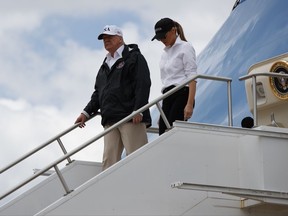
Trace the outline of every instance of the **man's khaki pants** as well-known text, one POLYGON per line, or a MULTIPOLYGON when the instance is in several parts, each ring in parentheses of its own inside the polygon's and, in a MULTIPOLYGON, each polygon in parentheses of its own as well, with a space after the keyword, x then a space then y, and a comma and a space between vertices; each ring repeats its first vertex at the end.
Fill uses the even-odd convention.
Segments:
MULTIPOLYGON (((132 154, 131 153, 144 145, 148 142, 145 123, 134 124, 130 122, 121 125, 115 129, 114 129, 104 136, 104 142, 103 163, 103 171, 115 163, 120 161, 123 150, 125 147, 126 155, 132 154)), ((105 129, 109 127, 110 126, 105 126, 105 129)))

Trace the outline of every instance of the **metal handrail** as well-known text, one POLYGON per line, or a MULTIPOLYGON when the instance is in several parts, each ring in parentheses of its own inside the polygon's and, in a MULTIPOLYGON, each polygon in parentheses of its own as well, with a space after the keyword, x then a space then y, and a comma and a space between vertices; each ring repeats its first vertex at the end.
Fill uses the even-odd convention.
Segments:
MULTIPOLYGON (((152 106, 158 104, 158 102, 164 99, 177 91, 186 85, 190 82, 199 78, 219 81, 223 81, 227 82, 228 88, 227 87, 228 95, 228 125, 232 127, 232 112, 231 85, 232 79, 224 77, 218 77, 198 74, 192 77, 178 86, 177 86, 139 109, 121 120, 92 138, 87 141, 81 145, 62 156, 39 171, 32 176, 23 181, 19 184, 2 195, 0 196, 0 200, 12 193, 33 180, 39 176, 43 174, 52 168, 54 168, 67 194, 71 192, 66 183, 63 176, 59 171, 57 165, 71 156, 77 153, 91 144, 101 138, 112 130, 127 122, 131 119, 136 115, 148 109, 152 106)), ((51 140, 57 140, 59 135, 49 141, 45 143, 41 146, 35 149, 11 164, 4 169, 0 170, 3 172, 29 156, 32 152, 35 153, 37 149, 45 145, 45 146, 49 144, 51 140)), ((66 134, 74 129, 80 125, 76 124, 59 134, 62 135, 66 134)))
POLYGON ((258 121, 257 106, 257 102, 256 85, 257 85, 256 81, 256 77, 259 76, 279 77, 284 77, 288 78, 288 76, 287 74, 283 74, 267 72, 260 72, 262 73, 258 73, 250 74, 246 75, 239 78, 240 81, 246 80, 252 78, 252 83, 253 107, 253 113, 254 123, 253 127, 258 126, 258 121))
MULTIPOLYGON (((9 164, 0 170, 0 174, 6 171, 24 160, 41 150, 50 144, 56 141, 58 141, 59 144, 65 155, 67 152, 63 145, 62 140, 61 142, 60 138, 69 133, 78 127, 80 123, 78 123, 71 126, 65 130, 61 132, 57 135, 53 137, 39 146, 35 148, 29 152, 20 157, 20 158, 9 164)), ((98 113, 97 114, 90 117, 87 121, 90 120, 95 117, 98 113)), ((71 163, 71 159, 67 158, 69 163, 71 163)))

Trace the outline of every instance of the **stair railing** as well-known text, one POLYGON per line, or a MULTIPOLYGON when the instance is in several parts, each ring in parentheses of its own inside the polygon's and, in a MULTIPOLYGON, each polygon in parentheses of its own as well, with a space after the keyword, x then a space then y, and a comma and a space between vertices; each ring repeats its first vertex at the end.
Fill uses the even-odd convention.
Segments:
MULTIPOLYGON (((29 157, 33 155, 44 148, 48 146, 54 142, 57 141, 64 154, 67 154, 67 152, 65 148, 61 139, 63 136, 69 133, 79 126, 79 124, 74 124, 62 132, 53 137, 34 149, 20 157, 20 158, 14 161, 0 170, 0 174, 1 174, 11 168, 29 157)), ((72 161, 69 156, 67 159, 68 163, 71 163, 72 161)), ((90 117, 87 121, 88 121, 95 117, 98 113, 97 114, 90 117)))
POLYGON ((253 111, 254 127, 258 126, 258 122, 257 105, 257 89, 256 91, 257 82, 256 80, 257 76, 261 76, 276 77, 283 77, 288 78, 288 75, 286 74, 282 74, 273 72, 263 72, 259 73, 250 74, 240 77, 239 80, 241 81, 249 79, 252 79, 252 89, 253 107, 253 111))
POLYGON ((61 172, 57 165, 66 160, 70 163, 73 161, 69 158, 73 155, 79 152, 94 142, 98 140, 108 133, 112 130, 129 121, 136 115, 143 112, 153 106, 156 105, 165 124, 166 124, 167 128, 172 128, 168 121, 160 105, 160 101, 161 101, 185 86, 192 81, 198 79, 206 79, 210 80, 226 82, 227 84, 228 110, 228 126, 233 126, 232 117, 232 102, 231 85, 232 79, 224 77, 220 77, 197 74, 192 77, 186 81, 165 93, 126 117, 87 141, 81 145, 74 149, 69 152, 66 151, 64 146, 60 139, 64 135, 72 131, 79 126, 80 123, 75 124, 59 134, 49 140, 40 146, 34 149, 15 161, 0 170, 0 174, 10 169, 14 166, 37 152, 50 144, 55 141, 58 142, 64 154, 64 155, 35 173, 33 176, 29 177, 5 193, 0 196, 0 200, 4 198, 17 190, 38 177, 42 175, 48 171, 52 168, 54 168, 65 191, 68 195, 72 190, 68 186, 61 172))

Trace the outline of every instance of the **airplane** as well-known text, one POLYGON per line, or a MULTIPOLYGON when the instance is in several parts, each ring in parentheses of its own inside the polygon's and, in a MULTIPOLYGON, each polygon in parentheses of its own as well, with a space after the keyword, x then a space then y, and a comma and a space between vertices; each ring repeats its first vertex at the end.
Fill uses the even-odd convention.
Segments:
MULTIPOLYGON (((282 54, 288 52, 286 23, 284 12, 282 13, 280 8, 285 7, 288 3, 284 1, 260 1, 262 2, 246 0, 243 1, 236 1, 230 16, 198 57, 198 68, 199 73, 223 76, 227 76, 232 78, 232 85, 234 124, 240 126, 242 119, 248 116, 252 116, 247 101, 244 81, 240 81, 239 77, 247 74, 250 67, 257 63, 282 54), (278 11, 276 16, 272 11, 278 11)), ((224 92, 225 86, 221 86, 217 83, 208 86, 200 81, 197 86, 197 94, 195 111, 195 115, 192 120, 196 122, 204 122, 227 125, 227 118, 225 119, 226 114, 224 109, 226 105, 222 98, 224 92), (216 102, 211 105, 210 101, 216 102), (211 109, 204 109, 208 107, 211 109)))

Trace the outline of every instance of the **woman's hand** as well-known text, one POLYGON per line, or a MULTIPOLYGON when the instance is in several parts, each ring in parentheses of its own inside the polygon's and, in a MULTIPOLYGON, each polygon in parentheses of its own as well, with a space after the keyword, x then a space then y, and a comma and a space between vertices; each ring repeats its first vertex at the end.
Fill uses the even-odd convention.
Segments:
POLYGON ((185 121, 192 117, 193 111, 193 104, 192 106, 187 104, 184 109, 184 119, 185 121))

